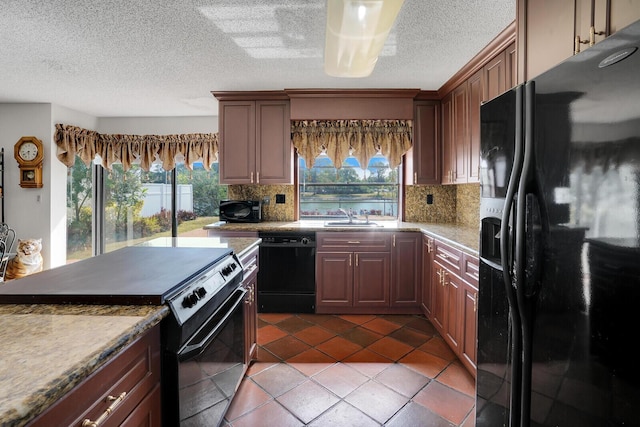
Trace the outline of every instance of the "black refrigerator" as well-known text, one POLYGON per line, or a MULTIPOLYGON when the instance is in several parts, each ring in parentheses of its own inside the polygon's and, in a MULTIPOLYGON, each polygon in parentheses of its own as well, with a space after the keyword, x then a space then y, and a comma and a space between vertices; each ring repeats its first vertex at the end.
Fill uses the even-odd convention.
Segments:
POLYGON ((635 339, 640 332, 640 20, 541 75, 481 106, 481 151, 480 274, 478 304, 478 326, 476 427, 519 426, 640 426, 640 358, 635 339))

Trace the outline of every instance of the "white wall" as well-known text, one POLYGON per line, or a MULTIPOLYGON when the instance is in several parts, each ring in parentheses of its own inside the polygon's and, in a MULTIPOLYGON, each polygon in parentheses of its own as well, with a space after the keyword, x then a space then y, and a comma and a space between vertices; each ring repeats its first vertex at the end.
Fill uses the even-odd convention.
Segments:
POLYGON ((100 133, 111 134, 154 135, 184 134, 191 133, 214 133, 218 131, 218 116, 195 116, 193 117, 104 117, 98 119, 98 128, 94 130, 100 133))
POLYGON ((51 215, 50 208, 52 183, 50 179, 52 163, 52 151, 51 104, 0 104, 0 146, 5 149, 4 166, 4 184, 5 222, 15 229, 17 238, 43 238, 43 248, 42 252, 45 268, 49 266, 52 252, 52 239, 50 235, 51 225, 51 215), (35 136, 43 142, 44 150, 43 175, 43 188, 23 188, 19 186, 19 168, 14 156, 14 145, 22 136, 35 136))

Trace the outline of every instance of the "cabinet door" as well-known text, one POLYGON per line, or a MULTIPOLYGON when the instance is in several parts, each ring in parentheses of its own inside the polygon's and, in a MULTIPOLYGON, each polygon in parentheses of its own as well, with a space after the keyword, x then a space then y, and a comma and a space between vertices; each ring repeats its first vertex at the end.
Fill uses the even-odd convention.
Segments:
POLYGON ((255 182, 259 184, 292 184, 292 170, 293 166, 292 157, 293 146, 291 140, 289 101, 256 101, 256 155, 257 161, 255 182))
POLYGON ((475 375, 476 370, 477 336, 477 288, 466 282, 462 282, 462 295, 463 305, 461 313, 462 337, 460 344, 460 352, 459 356, 463 364, 475 375))
POLYGON ((483 83, 482 85, 483 93, 481 101, 487 101, 492 99, 503 93, 507 89, 506 80, 506 52, 503 51, 495 57, 484 66, 483 83))
POLYGON ((406 306, 417 307, 420 303, 420 275, 421 271, 420 267, 421 255, 421 233, 405 232, 393 234, 392 243, 392 269, 391 292, 391 306, 401 307, 406 306))
POLYGON ((524 48, 522 55, 518 55, 519 68, 525 71, 523 75, 519 73, 519 82, 531 79, 561 62, 573 54, 574 42, 574 17, 575 10, 574 1, 540 0, 518 0, 519 15, 518 28, 519 48, 524 48))
POLYGON ((468 178, 469 147, 468 136, 468 89, 467 82, 465 82, 453 90, 452 101, 453 121, 452 125, 453 137, 454 160, 453 183, 466 183, 468 178))
POLYGON ((432 319, 432 302, 433 298, 432 291, 434 282, 432 278, 433 246, 433 238, 423 235, 422 240, 422 278, 421 301, 421 305, 423 313, 428 319, 432 319))
POLYGON ((439 184, 441 181, 441 161, 439 123, 440 118, 439 109, 439 103, 434 101, 421 101, 414 104, 414 115, 415 119, 414 130, 414 143, 410 155, 406 156, 412 160, 407 162, 407 170, 408 174, 406 182, 412 184, 439 184))
POLYGON ((462 292, 462 280, 456 275, 444 270, 444 282, 446 311, 444 317, 444 338, 457 355, 460 351, 462 330, 461 300, 462 292))
POLYGON ((316 259, 316 307, 318 312, 323 312, 321 309, 331 307, 351 307, 353 302, 353 261, 354 256, 352 252, 318 252, 316 259))
MULTIPOLYGON (((480 70, 468 79, 468 116, 469 148, 468 177, 467 182, 472 183, 476 183, 480 181, 479 177, 480 165, 480 109, 483 98, 483 70, 480 70)), ((503 84, 504 88, 504 78, 502 78, 503 84)))
POLYGON ((603 20, 601 11, 603 8, 602 3, 610 5, 609 15, 610 27, 610 35, 640 19, 640 0, 595 0, 596 8, 596 31, 602 31, 603 20))
POLYGON ((453 175, 455 168, 454 153, 453 117, 453 93, 449 93, 442 99, 441 106, 442 140, 442 175, 441 184, 449 184, 453 183, 453 175))
POLYGON ((219 149, 220 183, 225 184, 238 184, 253 183, 255 179, 256 159, 255 146, 256 142, 255 113, 255 101, 225 101, 219 103, 219 149))
POLYGON ((446 298, 447 296, 444 279, 445 269, 436 262, 432 262, 432 294, 433 298, 432 305, 432 322, 440 334, 444 337, 445 333, 445 327, 447 304, 446 298))
POLYGON ((354 306, 381 307, 385 307, 389 306, 390 296, 390 270, 391 258, 389 253, 371 252, 356 252, 353 254, 355 263, 354 278, 354 306))
POLYGON ((505 49, 505 71, 506 91, 516 86, 518 81, 517 72, 517 66, 516 43, 514 42, 505 49))

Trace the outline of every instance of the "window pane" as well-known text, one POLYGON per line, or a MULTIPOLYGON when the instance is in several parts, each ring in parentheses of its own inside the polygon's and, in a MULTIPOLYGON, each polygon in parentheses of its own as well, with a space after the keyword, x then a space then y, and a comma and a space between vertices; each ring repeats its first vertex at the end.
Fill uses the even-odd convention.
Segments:
POLYGON ((346 215, 339 209, 350 210, 357 215, 369 215, 370 219, 381 220, 396 220, 398 216, 398 199, 399 189, 397 168, 391 170, 387 159, 379 154, 371 159, 366 169, 361 168, 357 160, 353 157, 348 157, 339 170, 335 168, 328 156, 322 154, 316 158, 313 167, 308 168, 304 159, 300 158, 299 166, 300 174, 300 219, 320 219, 342 217, 346 215))
POLYGON ((109 252, 125 246, 130 246, 160 236, 171 236, 171 172, 164 171, 160 165, 153 165, 149 172, 143 171, 139 166, 134 164, 127 172, 123 172, 122 164, 114 164, 111 172, 106 172, 104 181, 105 197, 105 210, 104 214, 105 228, 105 252, 109 252))
POLYGON ((67 182, 67 263, 91 257, 92 255, 92 217, 94 206, 92 194, 92 174, 93 168, 91 164, 88 168, 76 155, 74 166, 68 169, 67 182))
POLYGON ((192 172, 188 170, 181 162, 177 167, 178 236, 208 236, 203 227, 219 220, 219 201, 227 198, 227 186, 219 184, 218 162, 213 164, 210 171, 205 170, 202 163, 194 163, 192 172))

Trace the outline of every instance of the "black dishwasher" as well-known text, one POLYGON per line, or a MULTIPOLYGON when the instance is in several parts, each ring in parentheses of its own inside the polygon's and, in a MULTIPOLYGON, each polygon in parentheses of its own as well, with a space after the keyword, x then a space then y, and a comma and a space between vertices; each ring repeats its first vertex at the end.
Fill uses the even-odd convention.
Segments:
POLYGON ((258 311, 262 313, 315 313, 316 286, 315 279, 315 267, 316 245, 315 232, 297 231, 271 231, 258 233, 262 241, 259 250, 258 293, 258 311))

